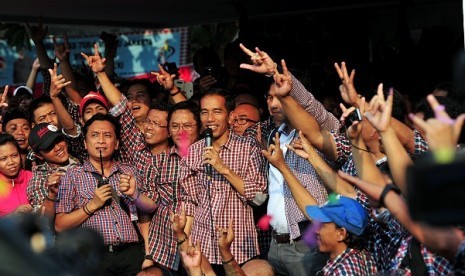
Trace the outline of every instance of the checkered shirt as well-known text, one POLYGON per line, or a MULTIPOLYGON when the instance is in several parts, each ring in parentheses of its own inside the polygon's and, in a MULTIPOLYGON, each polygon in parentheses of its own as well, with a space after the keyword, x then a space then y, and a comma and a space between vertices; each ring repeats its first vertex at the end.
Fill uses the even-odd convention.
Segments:
POLYGON ((347 248, 343 253, 339 255, 333 260, 329 260, 325 266, 322 270, 322 273, 318 273, 317 275, 333 276, 338 275, 346 275, 369 276, 376 275, 377 271, 374 261, 370 254, 366 250, 362 250, 354 249, 347 248))
POLYGON ((175 147, 170 148, 170 150, 154 155, 150 151, 145 142, 137 126, 130 110, 126 107, 127 99, 123 96, 119 103, 110 111, 113 115, 118 116, 122 126, 121 137, 120 141, 125 149, 124 151, 133 154, 126 157, 129 158, 145 181, 145 194, 150 198, 156 202, 158 206, 153 216, 149 229, 149 251, 155 262, 171 269, 177 269, 179 262, 177 256, 177 240, 170 226, 171 224, 169 218, 170 212, 179 212, 181 208, 181 197, 183 190, 179 182, 179 172, 180 168, 179 164, 181 159, 179 153, 175 147))
POLYGON ((68 149, 71 155, 75 156, 81 163, 88 158, 87 151, 84 146, 84 137, 82 131, 82 127, 80 121, 79 105, 73 102, 69 98, 65 98, 65 106, 68 112, 73 120, 75 125, 77 129, 77 135, 70 135, 65 132, 64 129, 62 131, 66 139, 68 145, 68 149))
MULTIPOLYGON (((432 276, 435 275, 453 275, 453 267, 451 263, 443 257, 437 255, 431 252, 421 243, 420 249, 427 271, 428 275, 432 276)), ((401 265, 402 261, 408 253, 408 248, 412 237, 411 235, 404 239, 403 239, 398 251, 394 257, 391 261, 391 266, 393 271, 402 271, 403 275, 409 276, 413 275, 409 267, 403 268, 401 265)))
MULTIPOLYGON (((46 196, 48 195, 48 191, 47 184, 48 176, 56 170, 60 166, 53 166, 46 162, 40 165, 32 167, 33 177, 29 180, 27 188, 27 195, 32 207, 33 207, 33 212, 37 213, 40 209, 46 196)), ((71 156, 70 157, 70 167, 80 164, 79 160, 71 156)))
MULTIPOLYGON (((69 213, 79 209, 93 198, 95 190, 98 184, 98 180, 92 175, 92 172, 98 172, 87 159, 82 166, 76 166, 69 168, 65 175, 63 176, 59 187, 58 200, 56 204, 56 213, 69 213)), ((94 230, 103 237, 105 245, 124 243, 139 242, 139 237, 129 216, 113 198, 110 206, 105 206, 99 209, 90 216, 81 226, 82 227, 94 230)), ((114 161, 108 179, 110 184, 124 203, 131 204, 129 198, 121 194, 119 190, 119 177, 121 173, 135 175, 137 185, 140 187, 142 180, 135 169, 131 166, 114 161)))
POLYGON ((213 227, 218 226, 224 228, 228 226, 231 217, 234 221, 234 227, 235 239, 230 248, 238 263, 242 263, 259 254, 257 235, 255 228, 252 208, 248 203, 254 199, 256 194, 264 193, 266 189, 266 164, 259 148, 253 139, 236 135, 231 129, 228 140, 220 149, 219 156, 225 165, 240 177, 244 183, 245 196, 240 195, 226 179, 214 169, 212 169, 212 181, 209 181, 206 172, 206 167, 203 163, 202 154, 205 144, 204 138, 190 146, 188 154, 181 162, 180 181, 186 192, 184 199, 187 214, 195 219, 191 233, 193 240, 201 241, 203 253, 212 264, 222 264, 217 243, 218 239, 217 234, 213 227))
MULTIPOLYGON (((287 151, 285 158, 286 163, 290 168, 294 174, 305 187, 309 191, 319 204, 324 204, 327 200, 327 191, 321 179, 308 161, 301 158, 292 151, 287 151)), ((292 76, 293 85, 290 94, 306 111, 316 119, 320 127, 329 131, 337 130, 339 127, 339 122, 332 113, 328 112, 320 102, 316 100, 312 94, 307 90, 299 80, 292 76)), ((298 225, 299 222, 307 220, 303 213, 301 212, 292 196, 289 187, 285 181, 283 182, 286 213, 291 239, 295 239, 301 235, 298 225)), ((269 141, 273 132, 276 127, 271 118, 260 123, 262 135, 262 139, 269 141)), ((243 136, 250 136, 256 138, 257 134, 257 124, 246 130, 243 136)), ((318 152, 321 157, 326 160, 326 158, 319 152, 318 152)), ((295 135, 294 140, 298 140, 298 135, 295 135)))
POLYGON ((459 247, 456 254, 454 262, 454 271, 455 275, 465 275, 465 240, 463 240, 459 246, 459 247))

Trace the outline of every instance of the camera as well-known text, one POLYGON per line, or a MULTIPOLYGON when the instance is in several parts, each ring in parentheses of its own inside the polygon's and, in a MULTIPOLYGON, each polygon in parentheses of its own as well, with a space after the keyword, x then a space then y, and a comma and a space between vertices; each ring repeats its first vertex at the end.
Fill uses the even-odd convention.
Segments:
POLYGON ((110 34, 104 31, 102 31, 100 35, 100 40, 101 38, 104 42, 108 42, 115 41, 117 40, 117 36, 113 34, 110 34))
POLYGON ((215 71, 214 67, 205 67, 204 70, 207 76, 208 75, 213 76, 213 78, 215 74, 214 70, 215 71))
POLYGON ((345 127, 348 128, 354 123, 352 122, 358 121, 362 121, 362 117, 359 109, 357 108, 349 114, 345 120, 345 127))

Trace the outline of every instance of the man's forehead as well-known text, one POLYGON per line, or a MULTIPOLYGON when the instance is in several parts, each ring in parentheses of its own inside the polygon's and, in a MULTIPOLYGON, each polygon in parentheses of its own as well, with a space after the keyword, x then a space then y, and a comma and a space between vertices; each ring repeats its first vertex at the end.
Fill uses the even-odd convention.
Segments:
POLYGON ((207 95, 202 98, 200 102, 201 109, 225 109, 226 107, 226 102, 225 98, 219 95, 207 95))
POLYGON ((29 121, 27 119, 21 118, 18 118, 11 120, 7 122, 6 127, 8 127, 14 125, 30 125, 29 121))

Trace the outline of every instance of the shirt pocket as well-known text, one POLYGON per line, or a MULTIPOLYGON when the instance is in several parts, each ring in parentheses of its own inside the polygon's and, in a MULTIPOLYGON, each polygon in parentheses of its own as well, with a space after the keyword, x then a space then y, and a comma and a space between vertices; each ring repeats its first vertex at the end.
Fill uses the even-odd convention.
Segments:
POLYGON ((87 203, 91 200, 93 199, 95 191, 86 189, 79 191, 79 202, 81 206, 87 203))

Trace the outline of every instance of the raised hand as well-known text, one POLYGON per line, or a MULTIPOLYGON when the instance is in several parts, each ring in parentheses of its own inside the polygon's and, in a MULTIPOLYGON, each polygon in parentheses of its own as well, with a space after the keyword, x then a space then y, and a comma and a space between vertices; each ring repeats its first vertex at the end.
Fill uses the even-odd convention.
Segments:
POLYGON ((66 31, 63 38, 63 44, 58 44, 56 38, 57 37, 53 37, 53 41, 55 46, 55 55, 57 59, 61 62, 69 62, 69 58, 70 52, 68 39, 66 31))
POLYGON ((454 120, 450 118, 446 111, 444 106, 440 104, 434 96, 430 94, 427 97, 428 102, 436 116, 425 121, 417 116, 410 114, 410 117, 416 128, 420 131, 425 134, 425 137, 431 150, 446 149, 452 149, 456 146, 461 133, 462 128, 465 118, 465 114, 462 114, 454 120))
POLYGON ((57 74, 57 65, 58 64, 54 63, 54 68, 52 69, 48 69, 51 77, 50 97, 58 97, 63 87, 67 86, 72 82, 70 81, 66 81, 62 74, 58 75, 57 74))
POLYGON ((47 179, 47 183, 48 197, 53 198, 51 199, 56 199, 58 192, 58 188, 60 184, 61 178, 61 177, 65 175, 65 172, 56 170, 58 171, 56 171, 52 172, 48 177, 47 179))
POLYGON ((266 52, 262 51, 257 47, 255 49, 256 53, 246 48, 242 43, 238 46, 251 58, 252 65, 245 63, 240 64, 240 68, 249 70, 258 73, 270 75, 273 75, 278 72, 277 69, 277 65, 266 52))
MULTIPOLYGON (((351 123, 351 124, 346 130, 347 137, 352 140, 356 140, 360 138, 360 136, 363 126, 363 120, 361 121, 356 120, 351 123)), ((355 107, 354 106, 347 108, 341 103, 340 102, 340 107, 343 113, 342 114, 340 119, 341 123, 341 125, 343 125, 349 120, 353 120, 349 118, 354 115, 353 114, 352 112, 357 112, 355 107)), ((362 98, 361 104, 359 109, 360 115, 364 113, 365 98, 362 98)))
POLYGON ((276 89, 275 91, 276 95, 280 96, 281 97, 285 97, 289 95, 292 88, 292 78, 284 60, 281 60, 281 64, 283 69, 283 73, 282 74, 277 71, 276 72, 273 77, 275 81, 276 85, 276 89))
POLYGON ((364 114, 367 119, 373 126, 378 132, 384 132, 390 127, 392 110, 393 98, 393 90, 391 87, 387 100, 385 100, 383 90, 383 85, 382 83, 378 85, 377 94, 372 99, 369 106, 368 110, 364 114))
POLYGON ((5 85, 3 93, 1 98, 0 105, 0 110, 8 107, 8 102, 7 97, 9 86, 7 85, 5 85))
POLYGON ((161 85, 167 90, 169 91, 173 89, 174 87, 174 81, 176 77, 176 75, 175 74, 171 74, 171 75, 164 69, 162 65, 158 64, 159 72, 151 72, 151 74, 156 76, 156 78, 157 82, 161 85))
POLYGON ((81 52, 81 55, 85 58, 87 62, 89 67, 91 68, 94 73, 99 73, 104 71, 105 67, 105 63, 106 59, 101 57, 98 50, 98 46, 95 42, 94 47, 94 55, 88 56, 84 53, 81 52))
POLYGON ((38 58, 36 58, 33 63, 32 65, 32 69, 35 70, 41 69, 40 68, 40 63, 38 58))
POLYGON ((19 205, 15 210, 14 213, 18 214, 19 213, 31 213, 33 209, 31 205, 29 204, 19 205))
POLYGON ((219 237, 218 242, 219 248, 224 250, 228 250, 229 252, 232 242, 233 242, 235 237, 233 229, 233 221, 232 217, 229 221, 228 228, 221 228, 217 226, 216 227, 217 232, 219 237))
POLYGON ((182 251, 180 252, 182 256, 182 261, 184 265, 192 274, 188 274, 191 275, 197 275, 196 272, 199 271, 201 272, 201 268, 202 256, 201 248, 199 242, 192 243, 191 238, 190 236, 188 239, 189 244, 186 251, 182 251))
POLYGON ((280 147, 279 133, 277 131, 274 138, 273 136, 273 138, 274 144, 270 144, 270 145, 267 150, 262 150, 262 153, 267 160, 275 167, 279 169, 284 167, 286 166, 284 158, 283 153, 280 147))
POLYGON ((30 34, 30 36, 34 43, 36 44, 43 41, 48 32, 48 26, 47 26, 44 28, 42 24, 42 19, 40 18, 37 26, 30 26, 29 23, 26 23, 28 29, 30 34))
POLYGON ((334 65, 340 79, 341 79, 342 83, 339 87, 340 92, 341 96, 345 103, 354 106, 359 107, 359 97, 354 85, 355 69, 352 70, 349 76, 347 68, 345 62, 342 62, 340 67, 337 62, 334 65))
POLYGON ((292 144, 286 145, 287 148, 295 153, 302 158, 307 159, 310 157, 310 153, 316 150, 314 148, 311 144, 302 132, 303 131, 299 131, 299 140, 295 140, 292 144))

